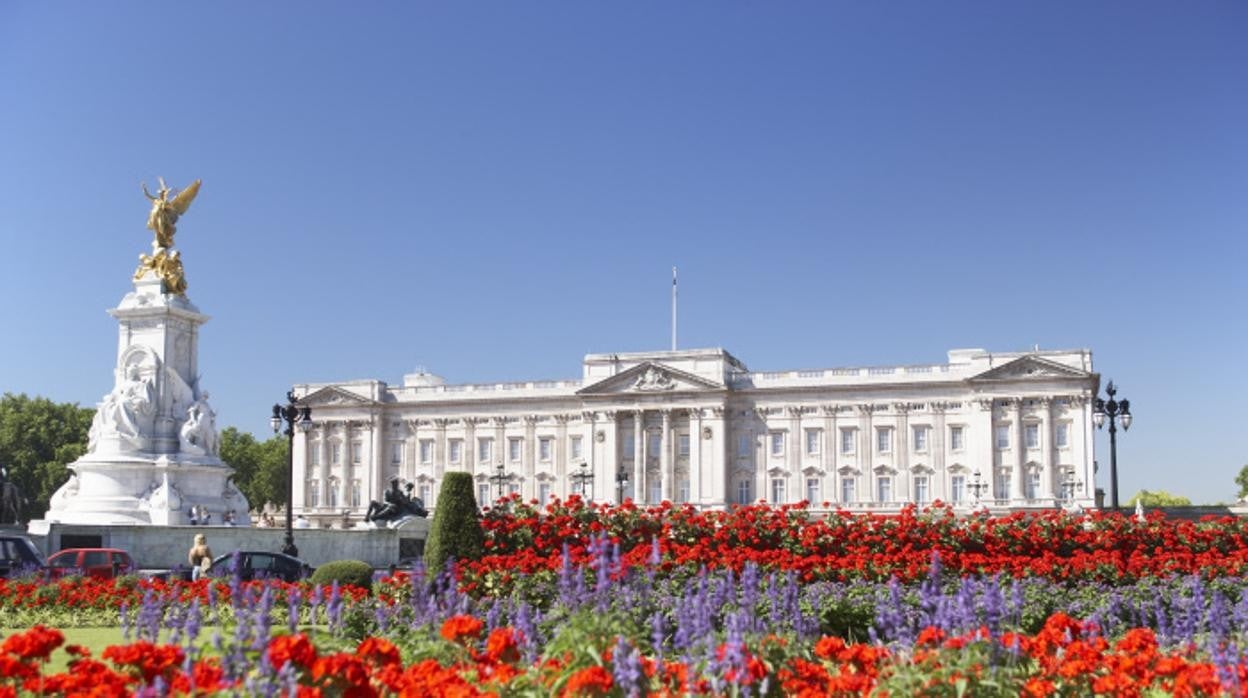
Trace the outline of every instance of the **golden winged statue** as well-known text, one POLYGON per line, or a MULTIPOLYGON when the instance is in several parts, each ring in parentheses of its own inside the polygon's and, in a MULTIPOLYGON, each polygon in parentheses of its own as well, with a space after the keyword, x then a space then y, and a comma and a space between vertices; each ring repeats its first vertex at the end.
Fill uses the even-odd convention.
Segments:
POLYGON ((144 194, 153 204, 146 227, 154 232, 156 247, 167 248, 172 247, 176 230, 176 223, 180 215, 185 214, 200 189, 201 180, 197 180, 181 191, 176 193, 165 185, 163 178, 159 178, 160 186, 157 197, 149 193, 145 183, 141 184, 144 194), (173 199, 169 198, 170 194, 174 194, 173 199))

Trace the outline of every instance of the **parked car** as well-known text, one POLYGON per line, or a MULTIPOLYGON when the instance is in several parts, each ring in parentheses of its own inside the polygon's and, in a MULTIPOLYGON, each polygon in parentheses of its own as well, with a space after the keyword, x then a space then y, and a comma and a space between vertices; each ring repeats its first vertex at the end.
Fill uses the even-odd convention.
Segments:
POLYGON ((29 538, 19 535, 0 535, 0 578, 6 578, 25 570, 41 571, 44 567, 44 561, 40 552, 29 538))
POLYGON ((73 575, 79 575, 102 579, 111 579, 134 572, 136 568, 132 559, 126 551, 112 548, 68 548, 53 554, 47 560, 50 576, 56 578, 73 575))
POLYGON ((207 572, 208 576, 227 577, 235 574, 235 555, 238 555, 237 572, 243 581, 271 578, 292 582, 310 577, 314 569, 298 558, 279 553, 252 551, 240 551, 220 556, 215 559, 207 572))

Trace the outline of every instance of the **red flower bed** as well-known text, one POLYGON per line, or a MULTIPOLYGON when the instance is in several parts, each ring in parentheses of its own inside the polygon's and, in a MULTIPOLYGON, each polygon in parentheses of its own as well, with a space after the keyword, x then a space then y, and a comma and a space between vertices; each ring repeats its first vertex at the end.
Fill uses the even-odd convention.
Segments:
MULTIPOLYGON (((620 695, 721 695, 766 682, 789 696, 948 695, 1156 695, 1191 696, 1248 695, 1248 665, 1238 658, 1220 668, 1190 651, 1162 651, 1150 629, 1133 629, 1114 641, 1106 640, 1095 625, 1057 613, 1034 636, 1007 634, 994 639, 984 630, 951 639, 929 627, 911 652, 895 652, 883 647, 824 637, 807 646, 770 636, 732 650, 738 660, 718 666, 693 666, 649 657, 615 658, 610 646, 577 660, 567 655, 526 666, 515 649, 516 630, 498 627, 482 642, 478 619, 457 615, 441 629, 458 660, 420 659, 405 666, 397 648, 384 638, 367 638, 352 651, 321 652, 303 635, 275 637, 266 647, 271 666, 253 663, 247 680, 270 681, 283 666, 298 684, 297 696, 470 696, 534 694, 574 697, 620 695)), ((39 626, 6 638, 0 650, 0 696, 24 692, 37 695, 90 696, 130 696, 160 684, 172 695, 229 695, 245 688, 241 678, 228 679, 217 658, 200 659, 187 666, 182 647, 141 642, 106 648, 100 662, 82 648, 68 648, 74 657, 65 673, 45 673, 47 657, 65 641, 60 631, 39 626)), ((730 652, 723 644, 716 654, 720 661, 730 652)))
POLYGON ((835 513, 826 517, 812 515, 801 505, 774 507, 761 504, 722 511, 699 511, 690 506, 676 507, 668 503, 642 510, 630 502, 620 506, 586 505, 576 496, 541 510, 513 501, 485 515, 486 555, 459 567, 470 590, 490 576, 491 588, 504 587, 513 576, 560 568, 565 544, 574 565, 589 561, 591 540, 602 535, 619 548, 625 565, 644 565, 657 539, 663 569, 684 566, 740 569, 747 563, 800 573, 804 579, 921 579, 927 572, 933 551, 939 551, 944 568, 959 574, 1003 574, 1061 579, 1120 581, 1167 574, 1241 575, 1248 572, 1248 522, 1232 516, 1197 522, 1167 519, 1156 512, 1143 523, 1119 514, 1097 512, 1076 518, 1059 511, 1022 512, 1000 517, 982 515, 960 518, 940 504, 922 512, 911 506, 898 515, 835 513))

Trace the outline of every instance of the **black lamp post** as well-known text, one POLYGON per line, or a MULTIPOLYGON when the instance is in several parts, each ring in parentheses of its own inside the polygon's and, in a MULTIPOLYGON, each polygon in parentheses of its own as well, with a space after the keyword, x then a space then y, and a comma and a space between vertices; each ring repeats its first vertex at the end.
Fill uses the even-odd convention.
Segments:
POLYGON ((617 503, 622 505, 624 497, 623 497, 626 484, 629 482, 629 475, 626 469, 622 468, 618 468, 616 472, 615 478, 617 493, 617 503))
POLYGON ((287 392, 287 405, 274 404, 270 423, 274 433, 278 433, 283 423, 287 426, 284 432, 288 438, 287 504, 286 508, 285 539, 282 552, 293 557, 299 554, 293 538, 293 445, 295 429, 306 433, 314 426, 310 416, 310 407, 297 407, 297 399, 292 391, 287 392))
POLYGON ((569 478, 577 488, 584 499, 588 500, 592 500, 592 484, 594 479, 594 475, 589 469, 587 463, 582 462, 578 472, 573 473, 569 478))
POLYGON ((1116 422, 1120 421, 1124 431, 1129 429, 1132 419, 1128 400, 1116 401, 1115 396, 1117 391, 1111 379, 1105 389, 1110 399, 1106 401, 1097 397, 1094 404, 1093 421, 1098 429, 1102 428, 1108 416, 1111 447, 1111 500, 1112 508, 1116 510, 1119 506, 1116 460, 1116 422))
POLYGON ((498 494, 496 499, 501 499, 504 495, 504 487, 510 478, 506 472, 503 464, 499 463, 496 468, 496 474, 490 477, 489 480, 496 485, 498 494))

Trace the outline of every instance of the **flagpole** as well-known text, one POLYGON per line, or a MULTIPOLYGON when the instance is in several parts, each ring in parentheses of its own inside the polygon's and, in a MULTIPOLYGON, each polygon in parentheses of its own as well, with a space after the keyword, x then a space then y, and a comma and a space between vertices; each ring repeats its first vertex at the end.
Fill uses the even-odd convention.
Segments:
POLYGON ((672 325, 671 350, 676 352, 677 346, 677 270, 675 266, 672 269, 673 276, 672 291, 672 325))

